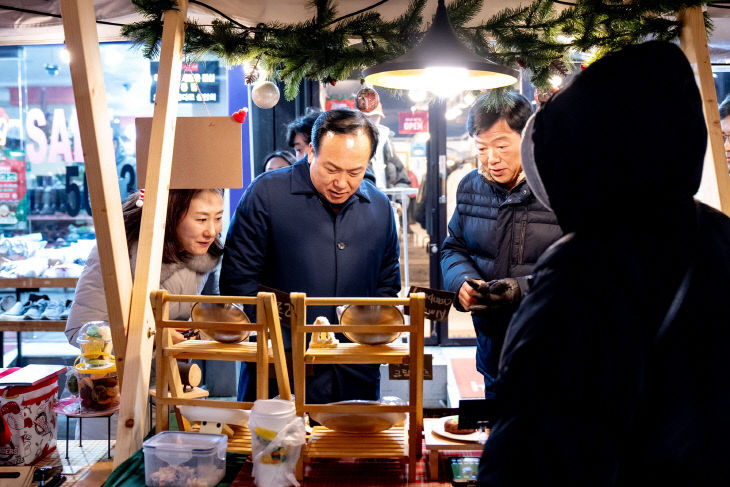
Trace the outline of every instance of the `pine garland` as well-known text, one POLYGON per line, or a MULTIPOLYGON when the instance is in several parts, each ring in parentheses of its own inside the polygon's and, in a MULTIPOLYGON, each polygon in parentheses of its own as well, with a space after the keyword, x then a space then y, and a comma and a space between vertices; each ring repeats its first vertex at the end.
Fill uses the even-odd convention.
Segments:
MULTIPOLYGON (((575 4, 559 11, 552 0, 536 0, 526 6, 504 9, 475 27, 466 26, 480 11, 483 0, 454 0, 446 6, 450 20, 460 38, 479 54, 500 63, 530 70, 532 83, 539 89, 548 89, 551 75, 568 73, 572 54, 591 51, 595 59, 607 53, 649 39, 676 40, 682 26, 676 18, 677 12, 689 7, 706 5, 709 1, 669 0, 646 0, 627 2, 620 0, 576 0, 575 4)), ((194 22, 186 22, 185 52, 194 58, 209 53, 215 54, 230 64, 256 63, 266 69, 270 77, 285 82, 285 97, 290 100, 296 97, 302 79, 330 82, 346 79, 352 71, 397 57, 418 43, 428 26, 423 23, 423 10, 427 0, 412 0, 403 14, 395 20, 384 21, 377 12, 367 11, 354 16, 337 17, 337 10, 332 0, 312 0, 310 5, 315 14, 309 21, 292 24, 271 23, 247 26, 228 20, 214 20, 211 26, 201 26, 194 22)), ((176 6, 176 0, 131 0, 146 20, 125 26, 121 32, 136 44, 142 46, 147 57, 157 57, 162 31, 162 13, 176 6)), ((705 16, 706 29, 711 29, 709 18, 705 16)))

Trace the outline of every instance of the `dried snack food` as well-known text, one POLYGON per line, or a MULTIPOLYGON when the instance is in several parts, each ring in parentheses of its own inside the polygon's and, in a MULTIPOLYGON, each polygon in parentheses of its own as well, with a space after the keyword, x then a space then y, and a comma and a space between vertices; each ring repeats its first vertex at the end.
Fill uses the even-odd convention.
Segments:
POLYGON ((474 433, 477 430, 473 429, 459 429, 458 424, 458 418, 447 419, 444 423, 444 430, 449 433, 453 434, 462 435, 466 435, 474 433))

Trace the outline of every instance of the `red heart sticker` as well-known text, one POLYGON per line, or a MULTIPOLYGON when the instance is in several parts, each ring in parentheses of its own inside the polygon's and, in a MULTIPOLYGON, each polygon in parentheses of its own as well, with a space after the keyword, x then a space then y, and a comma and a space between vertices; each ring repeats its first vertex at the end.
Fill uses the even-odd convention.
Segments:
POLYGON ((245 122, 247 115, 247 108, 243 108, 232 114, 232 118, 237 122, 241 124, 245 122))

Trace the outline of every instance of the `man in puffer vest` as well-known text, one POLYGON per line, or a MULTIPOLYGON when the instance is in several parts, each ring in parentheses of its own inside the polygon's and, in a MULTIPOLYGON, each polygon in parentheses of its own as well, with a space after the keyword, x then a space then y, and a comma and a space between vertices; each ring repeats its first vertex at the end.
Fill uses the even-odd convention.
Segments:
POLYGON ((537 200, 526 183, 520 156, 521 132, 532 112, 529 102, 518 93, 509 93, 507 102, 501 105, 487 102, 485 97, 479 98, 470 110, 466 128, 473 139, 478 153, 479 167, 465 176, 458 186, 456 208, 449 224, 449 234, 443 243, 441 254, 441 267, 445 289, 458 294, 454 306, 460 311, 471 311, 477 338, 477 369, 484 376, 486 392, 492 390, 506 328, 523 295, 528 292, 530 272, 541 254, 562 235, 554 214, 537 200))

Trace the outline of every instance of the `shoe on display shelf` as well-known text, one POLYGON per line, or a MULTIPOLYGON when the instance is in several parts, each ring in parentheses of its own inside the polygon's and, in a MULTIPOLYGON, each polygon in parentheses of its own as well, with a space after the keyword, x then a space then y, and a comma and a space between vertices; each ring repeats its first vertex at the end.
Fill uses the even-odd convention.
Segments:
POLYGON ((0 315, 0 321, 16 321, 21 320, 26 311, 30 307, 30 303, 23 303, 20 301, 16 301, 14 305, 4 313, 0 315))
MULTIPOLYGON (((7 312, 0 314, 0 321, 18 321, 29 318, 25 318, 31 307, 37 303, 42 303, 39 307, 38 317, 33 319, 39 319, 47 304, 50 300, 48 296, 31 293, 28 300, 24 303, 18 300, 7 312)), ((34 311, 31 315, 35 315, 34 311)))
POLYGON ((41 313, 40 319, 45 320, 61 320, 60 315, 65 311, 65 306, 63 302, 58 300, 51 300, 47 305, 46 309, 41 313))
POLYGON ((17 303, 17 300, 15 296, 11 295, 7 295, 1 298, 0 301, 0 310, 2 310, 2 312, 6 312, 11 308, 17 303))
POLYGON ((39 299, 31 304, 26 312, 23 317, 26 320, 39 320, 49 304, 51 300, 45 299, 39 299))

